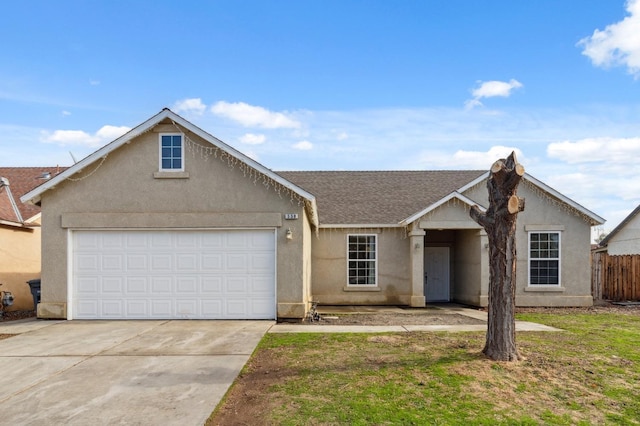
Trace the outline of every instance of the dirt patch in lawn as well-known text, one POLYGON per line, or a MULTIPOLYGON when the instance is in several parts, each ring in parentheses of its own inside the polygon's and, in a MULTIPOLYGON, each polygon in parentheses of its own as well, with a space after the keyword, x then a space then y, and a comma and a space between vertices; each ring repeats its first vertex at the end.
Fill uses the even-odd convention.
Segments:
MULTIPOLYGON (((295 403, 288 399, 276 390, 279 385, 293 379, 298 374, 293 366, 289 364, 290 355, 285 348, 269 348, 260 350, 253 355, 219 407, 208 421, 206 425, 246 425, 265 424, 266 420, 265 415, 286 406, 296 411, 295 403)), ((399 325, 482 324, 486 322, 450 311, 446 311, 436 309, 412 310, 395 309, 390 311, 357 313, 323 313, 319 324, 334 325, 399 325)), ((451 350, 471 350, 470 361, 474 367, 475 387, 494 380, 497 374, 506 374, 522 375, 524 370, 528 375, 527 384, 540 386, 562 379, 545 374, 549 369, 544 358, 530 352, 528 363, 515 365, 489 362, 479 355, 483 336, 464 337, 462 344, 457 336, 451 350)), ((444 340, 448 338, 435 334, 424 334, 406 333, 402 335, 388 334, 370 335, 367 341, 392 346, 400 345, 406 350, 418 350, 427 351, 432 358, 438 354, 432 353, 434 347, 428 339, 444 340)), ((624 315, 640 316, 640 304, 627 306, 607 304, 588 308, 518 308, 517 313, 586 314, 613 313, 624 315)), ((501 391, 496 396, 496 401, 503 400, 508 407, 509 402, 522 398, 520 387, 512 388, 509 381, 505 381, 504 386, 500 386, 501 391)), ((584 388, 585 406, 595 406, 598 395, 591 389, 584 388)), ((360 353, 362 349, 352 348, 345 342, 343 349, 337 354, 331 355, 339 357, 342 352, 360 353)), ((562 365, 553 365, 555 374, 563 373, 558 377, 566 379, 565 374, 571 374, 570 368, 564 373, 562 365)), ((487 392, 481 389, 477 392, 487 392)))
POLYGON ((460 314, 454 313, 440 313, 413 311, 407 312, 390 312, 368 313, 332 314, 321 315, 320 320, 313 322, 305 321, 304 324, 323 325, 364 325, 368 326, 403 325, 456 325, 485 324, 485 321, 460 314))

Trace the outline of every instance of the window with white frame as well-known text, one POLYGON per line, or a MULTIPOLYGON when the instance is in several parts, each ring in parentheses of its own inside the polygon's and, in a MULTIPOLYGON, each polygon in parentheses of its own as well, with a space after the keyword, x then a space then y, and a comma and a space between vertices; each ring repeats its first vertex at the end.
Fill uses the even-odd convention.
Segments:
POLYGON ((353 286, 364 285, 373 286, 377 285, 377 235, 348 235, 348 285, 355 285, 353 286))
POLYGON ((184 171, 184 153, 183 138, 181 134, 160 134, 160 146, 159 171, 184 171))
POLYGON ((529 285, 560 285, 560 244, 561 240, 559 232, 529 232, 529 285))

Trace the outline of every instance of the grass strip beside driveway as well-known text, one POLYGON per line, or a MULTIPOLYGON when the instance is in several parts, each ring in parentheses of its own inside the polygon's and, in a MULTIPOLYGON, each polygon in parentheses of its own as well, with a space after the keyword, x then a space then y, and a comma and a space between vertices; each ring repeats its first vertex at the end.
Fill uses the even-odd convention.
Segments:
POLYGON ((217 410, 211 416, 208 424, 279 424, 283 425, 328 424, 438 424, 511 425, 640 424, 640 316, 636 313, 627 315, 611 313, 587 314, 519 314, 516 319, 537 322, 566 330, 558 333, 534 332, 517 333, 518 345, 526 360, 516 363, 501 363, 488 360, 480 353, 485 337, 483 332, 440 333, 426 332, 372 334, 267 334, 217 410))

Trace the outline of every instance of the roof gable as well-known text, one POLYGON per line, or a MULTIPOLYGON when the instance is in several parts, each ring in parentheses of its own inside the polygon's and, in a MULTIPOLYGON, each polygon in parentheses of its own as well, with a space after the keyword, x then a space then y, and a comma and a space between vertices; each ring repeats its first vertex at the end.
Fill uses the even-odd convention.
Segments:
MULTIPOLYGON (((112 152, 163 122, 169 120, 177 129, 181 127, 185 130, 194 134, 211 144, 215 148, 224 152, 217 157, 229 161, 229 157, 233 158, 234 164, 236 160, 264 176, 268 184, 280 188, 284 188, 292 194, 303 200, 311 223, 316 226, 318 223, 315 197, 309 193, 250 158, 176 114, 167 108, 165 108, 160 112, 115 140, 99 149, 45 183, 23 195, 20 200, 34 204, 39 203, 43 193, 54 188, 59 183, 97 162, 102 161, 112 152)), ((193 146, 199 146, 195 142, 193 146)), ((201 147, 205 150, 209 147, 201 147)))

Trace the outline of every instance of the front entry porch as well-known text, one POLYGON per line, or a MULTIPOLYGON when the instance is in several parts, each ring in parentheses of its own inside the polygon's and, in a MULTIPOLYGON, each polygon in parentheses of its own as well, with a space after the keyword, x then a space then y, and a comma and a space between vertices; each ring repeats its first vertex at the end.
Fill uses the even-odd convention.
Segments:
POLYGON ((488 282, 488 264, 486 244, 486 234, 480 229, 419 229, 410 232, 412 279, 413 294, 411 300, 411 306, 420 307, 430 303, 449 302, 456 302, 476 306, 486 306, 486 298, 488 282))

